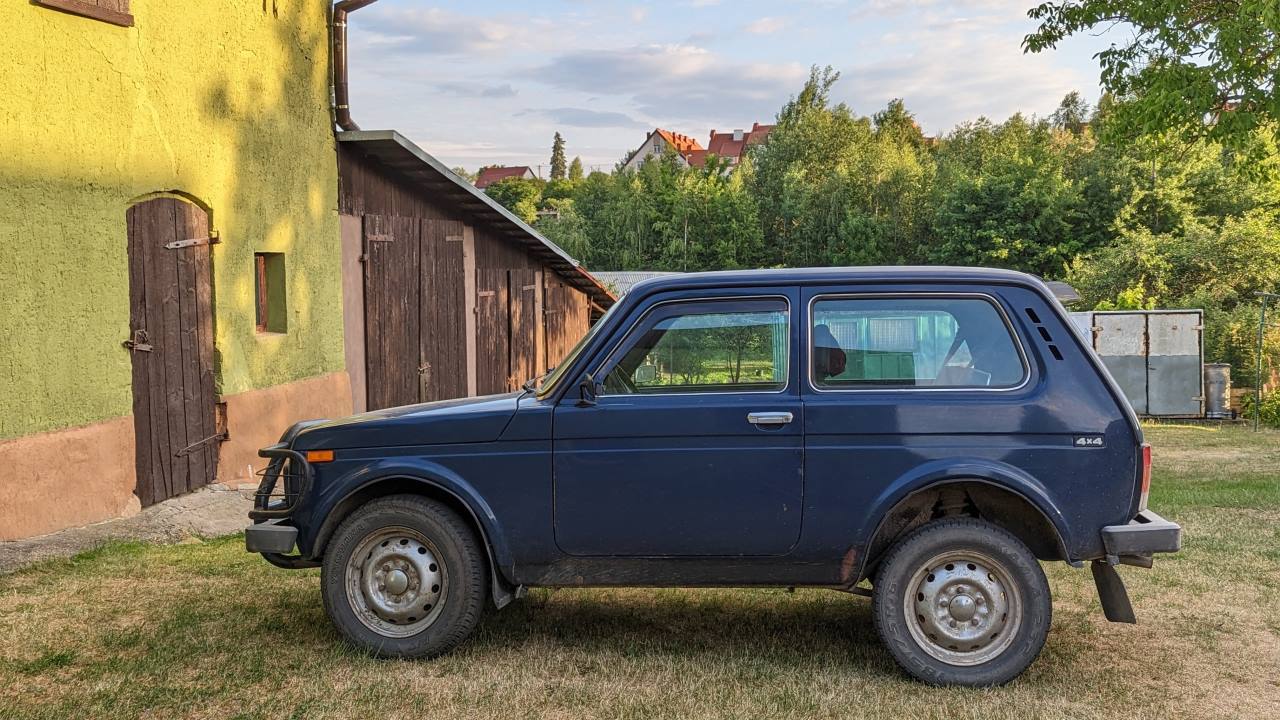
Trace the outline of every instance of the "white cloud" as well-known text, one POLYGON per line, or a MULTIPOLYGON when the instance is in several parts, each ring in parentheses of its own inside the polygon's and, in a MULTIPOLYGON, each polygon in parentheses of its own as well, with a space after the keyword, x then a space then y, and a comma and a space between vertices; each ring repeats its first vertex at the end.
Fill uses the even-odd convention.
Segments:
POLYGON ((624 113, 609 111, 598 111, 584 108, 572 107, 561 107, 557 108, 530 109, 517 114, 521 116, 538 115, 546 118, 559 125, 588 128, 643 128, 648 126, 624 113))
POLYGON ((480 2, 437 9, 422 0, 384 0, 351 16, 353 112, 363 127, 400 129, 449 164, 546 163, 551 136, 558 128, 583 162, 609 166, 643 139, 645 127, 664 126, 704 139, 709 128, 749 127, 752 121, 767 122, 801 86, 811 64, 832 65, 843 74, 834 94, 868 116, 894 97, 903 97, 929 134, 949 131, 956 123, 984 115, 1000 120, 1014 112, 1049 113, 1070 88, 1096 94, 1096 67, 1088 58, 1110 40, 1087 39, 1053 53, 1023 55, 1019 42, 1034 26, 1024 13, 1039 0, 799 0, 754 11, 717 0, 677 0, 675 11, 657 6, 638 23, 631 13, 648 5, 637 0, 616 4, 573 1, 523 4, 508 12, 480 2))
POLYGON ((1052 110, 1067 91, 1090 86, 1091 81, 1069 68, 1055 64, 1051 55, 1025 55, 1020 47, 1021 31, 1013 30, 1002 16, 986 16, 971 18, 924 18, 908 32, 886 34, 878 44, 894 51, 877 59, 842 68, 842 81, 837 93, 864 115, 880 108, 891 98, 901 97, 929 133, 944 133, 961 121, 986 116, 999 121, 1016 112, 1044 114, 1052 110))
POLYGON ((744 31, 748 33, 757 34, 772 34, 784 28, 787 24, 786 20, 775 17, 762 17, 744 26, 744 31))
POLYGON ((360 42, 409 53, 425 55, 469 55, 479 53, 491 53, 529 45, 541 36, 539 30, 546 25, 544 21, 514 16, 477 17, 434 8, 385 6, 376 5, 360 13, 352 15, 353 33, 360 42))
POLYGON ((450 81, 439 83, 435 86, 437 90, 443 93, 459 97, 486 98, 505 98, 517 96, 518 92, 509 82, 495 85, 487 85, 482 83, 450 81))
POLYGON ((1038 4, 1035 0, 860 0, 855 3, 850 15, 851 19, 888 18, 929 10, 939 10, 953 13, 966 12, 994 12, 1010 18, 1025 17, 1026 11, 1038 4))
POLYGON ((528 77, 561 89, 618 97, 631 101, 644 114, 664 121, 695 119, 724 122, 745 122, 751 119, 768 120, 803 81, 808 69, 797 63, 745 63, 730 61, 703 48, 687 45, 644 45, 617 49, 576 51, 557 56, 545 65, 528 71, 528 77))

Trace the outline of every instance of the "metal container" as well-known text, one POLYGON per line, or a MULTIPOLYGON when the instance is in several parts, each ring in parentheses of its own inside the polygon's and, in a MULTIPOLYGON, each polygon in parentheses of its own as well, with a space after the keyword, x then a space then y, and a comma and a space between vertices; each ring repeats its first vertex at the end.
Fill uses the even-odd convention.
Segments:
POLYGON ((1206 410, 1205 417, 1213 419, 1230 419, 1233 414, 1231 407, 1231 386, 1230 365, 1223 363, 1205 363, 1204 368, 1204 383, 1206 398, 1206 410))
POLYGON ((1150 417, 1203 417, 1204 373, 1202 366, 1202 311, 1197 309, 1164 310, 1094 311, 1071 313, 1071 319, 1082 340, 1093 348, 1138 414, 1150 417))

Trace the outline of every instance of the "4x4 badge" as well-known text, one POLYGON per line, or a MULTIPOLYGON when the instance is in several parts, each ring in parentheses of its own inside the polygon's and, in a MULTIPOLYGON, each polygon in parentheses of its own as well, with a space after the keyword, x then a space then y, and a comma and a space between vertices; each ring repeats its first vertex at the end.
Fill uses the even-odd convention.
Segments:
POLYGON ((1102 436, 1098 435, 1094 435, 1090 436, 1074 436, 1073 445, 1077 447, 1104 447, 1104 441, 1102 436))

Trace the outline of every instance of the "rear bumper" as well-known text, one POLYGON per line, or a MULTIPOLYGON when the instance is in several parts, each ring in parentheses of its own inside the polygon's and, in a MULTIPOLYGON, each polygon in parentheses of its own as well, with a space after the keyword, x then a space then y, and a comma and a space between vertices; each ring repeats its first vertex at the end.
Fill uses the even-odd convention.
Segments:
POLYGON ((1107 555, 1113 557, 1121 558, 1129 556, 1149 556, 1156 553, 1170 553, 1179 551, 1181 544, 1181 527, 1177 524, 1167 520, 1150 510, 1144 510, 1126 524, 1107 526, 1102 529, 1102 538, 1107 555))
POLYGON ((1103 527, 1101 534, 1106 554, 1105 559, 1095 559, 1091 567, 1105 616, 1109 622, 1133 623, 1137 621, 1123 581, 1114 568, 1119 564, 1151 568, 1153 554, 1177 552, 1181 545, 1181 527, 1149 510, 1144 510, 1126 524, 1103 527))

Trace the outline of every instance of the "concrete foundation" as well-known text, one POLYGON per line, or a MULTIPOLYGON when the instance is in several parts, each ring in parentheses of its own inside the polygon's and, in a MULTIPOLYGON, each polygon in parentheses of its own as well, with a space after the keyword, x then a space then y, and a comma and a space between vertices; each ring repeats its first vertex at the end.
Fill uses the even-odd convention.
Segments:
MULTIPOLYGON (((135 447, 132 415, 89 425, 0 441, 0 541, 14 540, 137 514, 141 507, 135 494, 135 447)), ((302 419, 348 416, 352 407, 351 385, 344 371, 226 396, 229 439, 221 444, 218 481, 230 487, 257 482, 253 473, 264 465, 256 450, 275 442, 288 426, 302 419)))

